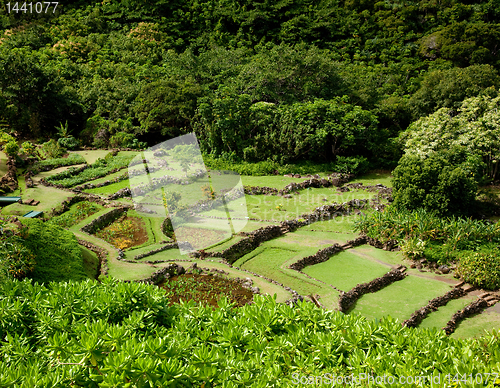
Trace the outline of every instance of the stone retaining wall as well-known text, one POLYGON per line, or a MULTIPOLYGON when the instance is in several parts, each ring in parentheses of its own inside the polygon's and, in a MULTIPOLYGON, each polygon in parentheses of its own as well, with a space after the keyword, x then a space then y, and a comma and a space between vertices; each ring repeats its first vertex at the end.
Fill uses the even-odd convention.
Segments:
POLYGON ((429 313, 438 309, 438 307, 445 306, 449 301, 453 299, 457 299, 463 296, 467 293, 463 288, 454 288, 445 294, 429 301, 427 305, 418 310, 413 313, 411 317, 403 322, 403 325, 409 327, 416 327, 426 318, 429 313))
POLYGON ((381 249, 388 251, 392 251, 398 249, 396 240, 389 240, 384 243, 374 238, 369 237, 365 235, 362 235, 353 240, 347 240, 347 244, 354 247, 366 244, 370 245, 376 248, 381 249))
POLYGON ((100 197, 96 195, 90 194, 78 194, 60 203, 62 204, 60 209, 55 208, 51 210, 51 217, 57 216, 69 210, 70 206, 76 203, 81 202, 87 201, 96 203, 106 207, 110 207, 111 205, 100 197))
POLYGON ((106 250, 91 243, 87 241, 79 239, 77 239, 79 244, 83 246, 96 253, 99 259, 99 271, 101 275, 107 276, 108 274, 107 256, 107 252, 106 250))
POLYGON ((473 302, 468 305, 463 309, 455 313, 445 327, 443 328, 447 335, 451 334, 455 331, 458 324, 466 318, 481 312, 483 310, 488 307, 488 302, 480 297, 479 299, 473 302))
POLYGON ((335 244, 331 246, 324 249, 319 250, 316 254, 309 256, 305 257, 294 263, 289 266, 288 268, 300 271, 307 266, 313 265, 327 261, 333 255, 343 250, 339 244, 335 244))
POLYGON ((178 245, 177 243, 173 243, 171 244, 167 244, 162 247, 159 248, 145 253, 141 254, 138 255, 133 258, 135 260, 139 260, 145 257, 147 257, 155 254, 169 249, 173 249, 178 247, 178 245))
POLYGON ((124 188, 119 190, 115 193, 108 196, 107 199, 108 200, 114 200, 125 197, 129 197, 133 195, 132 194, 130 188, 126 187, 124 188))
POLYGON ((116 208, 98 217, 92 221, 88 224, 81 228, 81 231, 89 234, 93 234, 97 231, 107 226, 117 219, 122 215, 129 209, 121 207, 120 208, 116 208))
POLYGON ((301 215, 302 220, 294 220, 284 221, 277 225, 272 225, 261 228, 247 234, 247 236, 222 252, 209 252, 201 251, 192 253, 192 256, 201 258, 212 257, 221 257, 230 263, 234 263, 237 260, 253 250, 263 242, 280 236, 288 232, 292 232, 301 227, 320 220, 330 219, 337 216, 349 214, 352 209, 363 208, 368 201, 355 199, 342 204, 325 205, 317 208, 311 213, 301 215))
POLYGON ((372 293, 378 291, 383 288, 391 284, 396 281, 401 280, 408 275, 404 273, 397 269, 393 269, 381 277, 375 279, 367 283, 359 284, 349 291, 349 292, 341 294, 339 298, 339 311, 346 313, 352 305, 360 298, 367 293, 372 293))
POLYGON ((17 168, 15 164, 15 159, 11 157, 8 157, 7 164, 8 170, 6 174, 0 179, 0 190, 6 193, 13 192, 18 188, 17 173, 17 168))
POLYGON ((265 195, 278 195, 283 196, 299 190, 303 190, 310 187, 315 188, 329 187, 334 186, 338 187, 347 182, 355 176, 351 174, 335 173, 330 175, 326 178, 322 178, 318 175, 312 176, 311 178, 299 183, 293 182, 285 186, 283 189, 279 190, 274 188, 263 186, 244 186, 245 194, 254 195, 264 194, 265 195))
MULTIPOLYGON (((159 284, 173 276, 184 274, 186 271, 184 267, 178 264, 172 263, 167 266, 155 272, 150 276, 144 279, 136 280, 136 282, 151 284, 159 284)), ((130 282, 129 280, 125 282, 130 282)))

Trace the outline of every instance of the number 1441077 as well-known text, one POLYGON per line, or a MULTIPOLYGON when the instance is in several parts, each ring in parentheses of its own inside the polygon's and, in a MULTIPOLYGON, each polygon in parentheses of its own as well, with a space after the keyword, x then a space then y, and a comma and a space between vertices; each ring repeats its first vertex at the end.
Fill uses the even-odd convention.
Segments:
POLYGON ((22 3, 18 2, 12 3, 10 2, 5 5, 7 5, 7 9, 9 14, 13 12, 18 13, 22 12, 23 13, 49 13, 51 10, 54 14, 59 2, 38 2, 34 3, 30 2, 26 2, 22 3))

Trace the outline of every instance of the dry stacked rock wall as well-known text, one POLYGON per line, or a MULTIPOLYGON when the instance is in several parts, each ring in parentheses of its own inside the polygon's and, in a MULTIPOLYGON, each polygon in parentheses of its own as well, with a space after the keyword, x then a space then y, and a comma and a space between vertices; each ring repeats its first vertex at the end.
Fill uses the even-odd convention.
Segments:
POLYGON ((457 299, 463 296, 467 293, 463 288, 454 288, 442 296, 440 296, 429 301, 427 305, 418 310, 415 311, 409 319, 404 321, 402 325, 409 327, 416 327, 426 318, 429 313, 438 309, 438 307, 445 306, 449 301, 453 299, 457 299))
POLYGON ((303 258, 289 266, 289 268, 295 270, 300 271, 307 266, 313 265, 327 261, 333 255, 343 250, 339 244, 335 244, 319 251, 316 254, 309 256, 303 258))
POLYGON ((299 220, 291 220, 282 222, 278 225, 272 225, 260 228, 246 235, 248 236, 221 252, 209 252, 201 251, 192 253, 193 256, 202 258, 211 257, 223 257, 228 263, 233 263, 237 260, 258 247, 262 242, 267 241, 280 236, 288 232, 294 231, 298 228, 320 220, 330 219, 339 216, 349 214, 351 210, 362 208, 366 205, 367 200, 361 200, 355 199, 345 203, 339 204, 325 205, 317 208, 311 213, 303 214, 299 220))
POLYGON ((473 302, 468 305, 463 309, 457 312, 453 315, 451 319, 444 328, 447 335, 452 334, 456 329, 459 323, 468 317, 479 313, 488 306, 488 302, 480 297, 479 299, 473 302))
POLYGON ((0 179, 0 192, 8 193, 14 191, 18 188, 17 173, 17 169, 15 163, 15 159, 11 157, 8 157, 7 164, 8 170, 6 174, 0 179))
POLYGON ((107 260, 107 251, 104 249, 84 240, 78 239, 78 243, 83 246, 96 253, 99 259, 100 267, 99 265, 99 270, 101 275, 107 276, 108 272, 107 260))
POLYGON ((98 217, 92 221, 88 224, 81 228, 81 231, 89 234, 93 234, 97 231, 107 226, 117 219, 122 215, 129 209, 126 208, 116 208, 98 217))
POLYGON ((376 248, 385 250, 390 251, 397 249, 397 240, 389 240, 384 243, 374 238, 369 237, 365 235, 362 235, 355 239, 347 241, 347 244, 354 247, 366 244, 370 245, 376 248))
MULTIPOLYGON (((136 282, 152 284, 159 284, 173 276, 184 274, 186 271, 184 267, 178 264, 172 263, 167 266, 155 272, 150 276, 144 279, 138 280, 136 282)), ((129 280, 125 282, 130 282, 129 280)))
POLYGON ((375 279, 367 283, 359 284, 349 291, 349 292, 341 294, 339 298, 339 310, 344 313, 348 311, 350 307, 354 305, 354 303, 366 293, 372 293, 378 291, 383 288, 391 284, 396 281, 401 280, 408 275, 398 269, 393 269, 381 277, 375 279))
POLYGON ((173 243, 171 244, 167 244, 157 249, 141 254, 138 255, 134 257, 134 260, 139 260, 145 257, 147 257, 166 250, 170 249, 174 249, 178 247, 178 245, 177 243, 173 243))

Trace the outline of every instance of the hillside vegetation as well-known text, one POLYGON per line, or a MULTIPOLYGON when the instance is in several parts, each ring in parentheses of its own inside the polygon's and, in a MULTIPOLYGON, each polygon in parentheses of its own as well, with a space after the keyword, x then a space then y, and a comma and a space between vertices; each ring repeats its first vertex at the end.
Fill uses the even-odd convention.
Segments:
POLYGON ((303 160, 334 160, 338 156, 366 155, 374 166, 395 166, 403 150, 396 138, 411 122, 443 108, 456 111, 465 98, 481 95, 494 97, 500 84, 499 69, 500 8, 496 2, 423 1, 387 2, 353 1, 221 2, 203 1, 169 2, 157 0, 144 3, 114 0, 66 2, 47 14, 9 12, 6 3, 0 10, 0 121, 3 127, 19 136, 40 140, 59 135, 65 147, 75 147, 79 140, 97 147, 120 146, 139 146, 142 140, 154 145, 161 140, 196 130, 204 152, 231 160, 256 161, 270 159, 280 162, 303 160))

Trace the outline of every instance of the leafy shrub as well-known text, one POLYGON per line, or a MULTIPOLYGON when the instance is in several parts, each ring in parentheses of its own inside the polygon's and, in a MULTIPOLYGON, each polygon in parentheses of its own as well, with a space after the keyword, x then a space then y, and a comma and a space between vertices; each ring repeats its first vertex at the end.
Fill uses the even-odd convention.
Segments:
POLYGON ((20 226, 12 227, 9 218, 0 218, 0 280, 6 277, 21 279, 31 274, 36 264, 34 253, 30 249, 25 246, 24 241, 28 234, 28 229, 24 226, 20 226))
POLYGON ((48 171, 59 167, 80 164, 85 164, 86 162, 85 158, 78 154, 72 153, 66 158, 62 158, 48 159, 37 161, 31 168, 34 174, 36 174, 41 171, 48 171))
POLYGON ((110 147, 121 148, 121 147, 126 148, 131 147, 135 138, 133 134, 122 132, 117 132, 116 134, 111 137, 109 143, 112 146, 110 147))
POLYGON ((462 165, 452 165, 449 160, 452 155, 445 153, 431 153, 428 157, 424 158, 414 155, 406 155, 402 157, 393 173, 393 188, 394 206, 399 209, 414 210, 420 208, 435 212, 440 215, 466 215, 471 212, 477 191, 477 183, 462 165))
POLYGON ((9 281, 0 286, 1 303, 0 326, 0 365, 2 386, 86 386, 133 387, 156 386, 225 386, 236 378, 243 384, 254 387, 292 387, 297 383, 297 376, 317 376, 334 371, 338 375, 349 375, 353 370, 375 376, 390 375, 398 382, 399 376, 418 376, 425 370, 437 370, 441 375, 461 373, 466 374, 492 372, 500 360, 498 335, 494 333, 478 339, 462 340, 450 338, 442 331, 402 327, 400 322, 392 319, 368 320, 356 314, 345 315, 335 311, 324 310, 304 301, 293 307, 278 303, 271 297, 256 296, 253 304, 236 309, 224 299, 219 300, 219 308, 196 306, 193 302, 170 306, 164 290, 152 285, 104 278, 101 284, 92 281, 59 283, 43 286, 25 281, 9 281), (399 359, 399 364, 382 360, 399 359))
POLYGON ((107 160, 99 159, 88 168, 82 171, 72 168, 58 174, 46 178, 47 181, 61 185, 65 187, 71 187, 106 176, 113 171, 127 167, 134 156, 117 156, 108 158, 107 160))
POLYGON ((241 175, 261 176, 277 174, 315 174, 319 172, 332 172, 336 171, 336 164, 332 162, 323 164, 307 161, 290 164, 286 164, 282 165, 277 162, 270 160, 253 163, 247 162, 233 162, 220 158, 216 159, 204 154, 203 159, 206 167, 215 170, 226 170, 233 171, 241 175))
POLYGON ((410 253, 406 256, 412 258, 412 251, 425 256, 432 261, 445 262, 460 257, 460 252, 473 250, 488 249, 493 245, 500 243, 500 223, 491 224, 483 221, 456 217, 442 218, 433 213, 420 209, 414 211, 398 210, 391 205, 380 212, 375 212, 359 219, 355 223, 355 229, 371 237, 386 241, 392 239, 398 241, 403 251, 407 250, 410 253), (417 249, 419 240, 424 241, 424 246, 417 249))
POLYGON ((461 253, 461 257, 457 268, 457 272, 464 280, 473 285, 479 287, 492 290, 500 288, 500 256, 497 249, 491 249, 493 250, 473 252, 473 251, 461 253))
POLYGON ((351 173, 357 175, 365 172, 369 170, 370 165, 368 159, 362 156, 353 156, 349 157, 337 156, 335 164, 335 171, 342 173, 351 173))
POLYGON ((454 260, 457 256, 459 254, 449 242, 441 244, 434 242, 428 242, 423 253, 423 255, 428 261, 442 264, 447 263, 454 260))
POLYGON ((40 150, 42 154, 45 159, 52 159, 61 157, 66 151, 60 144, 53 139, 50 140, 42 144, 40 150))
POLYGON ((22 143, 20 151, 27 156, 35 156, 36 154, 36 149, 32 142, 28 141, 22 143))
POLYGON ((19 146, 16 141, 9 141, 8 143, 4 145, 3 149, 5 153, 6 154, 11 157, 15 157, 17 154, 19 150, 19 146))
POLYGON ((99 205, 92 202, 84 201, 76 204, 68 211, 58 216, 51 218, 48 222, 55 224, 64 228, 68 228, 82 221, 86 218, 102 209, 102 206, 99 205))
POLYGON ((403 241, 400 245, 403 255, 407 258, 412 260, 416 260, 421 258, 425 250, 426 242, 414 236, 403 241))
POLYGON ((80 143, 76 138, 72 136, 67 136, 69 137, 59 138, 58 140, 58 144, 63 147, 68 149, 73 150, 79 147, 80 143))

